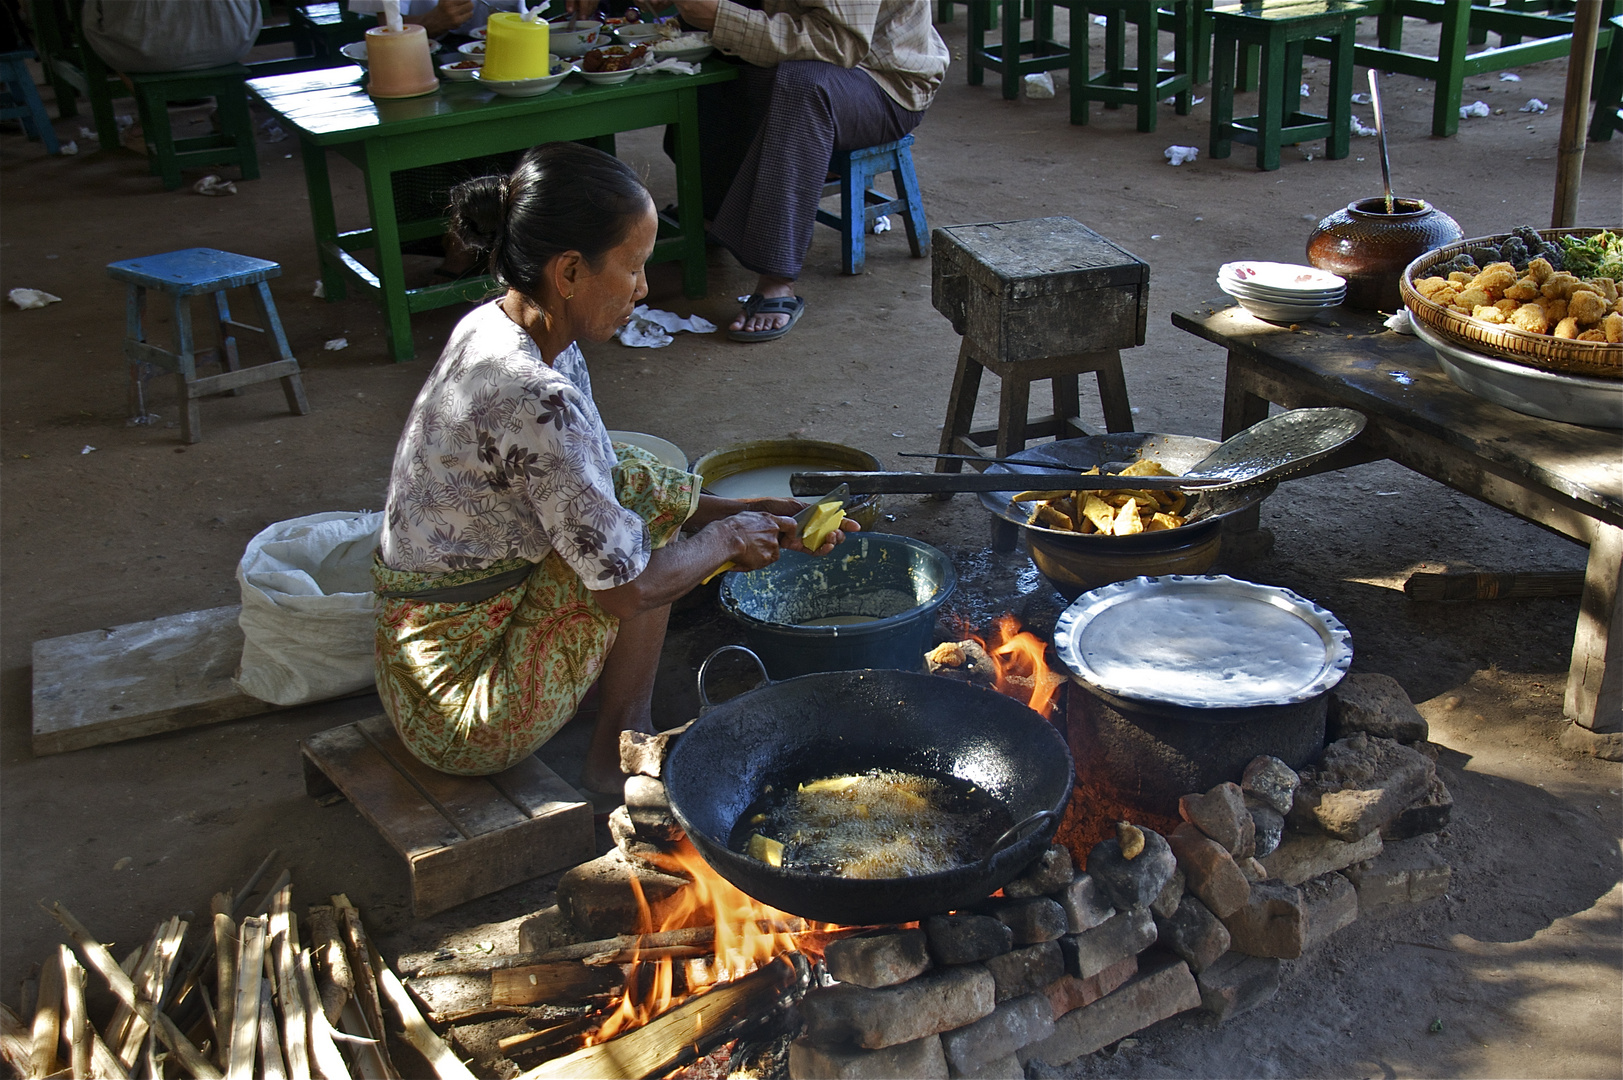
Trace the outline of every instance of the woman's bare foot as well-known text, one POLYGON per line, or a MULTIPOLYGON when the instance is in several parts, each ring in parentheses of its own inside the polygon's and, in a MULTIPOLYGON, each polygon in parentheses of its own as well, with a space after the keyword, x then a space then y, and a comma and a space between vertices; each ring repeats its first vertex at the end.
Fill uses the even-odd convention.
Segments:
MULTIPOLYGON (((781 329, 789 323, 789 315, 781 313, 757 313, 750 317, 742 313, 730 325, 730 330, 753 332, 781 329)), ((766 298, 791 297, 795 296, 793 280, 771 275, 760 275, 755 292, 766 298)))

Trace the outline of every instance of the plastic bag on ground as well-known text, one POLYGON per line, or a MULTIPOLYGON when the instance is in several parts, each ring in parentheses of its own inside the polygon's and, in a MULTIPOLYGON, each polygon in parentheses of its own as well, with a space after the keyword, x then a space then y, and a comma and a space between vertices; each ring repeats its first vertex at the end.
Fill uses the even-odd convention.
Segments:
POLYGON ((246 641, 234 685, 250 696, 283 706, 324 700, 362 691, 374 685, 375 618, 371 571, 373 553, 379 543, 383 513, 326 512, 275 523, 249 541, 236 573, 243 606, 238 620, 246 641))
POLYGON ((1038 100, 1052 99, 1055 95, 1055 88, 1052 76, 1048 71, 1026 74, 1023 81, 1026 95, 1029 99, 1038 100))
POLYGON ((1170 165, 1178 166, 1186 162, 1191 162, 1197 160, 1199 152, 1198 147, 1173 145, 1165 148, 1164 155, 1170 165))

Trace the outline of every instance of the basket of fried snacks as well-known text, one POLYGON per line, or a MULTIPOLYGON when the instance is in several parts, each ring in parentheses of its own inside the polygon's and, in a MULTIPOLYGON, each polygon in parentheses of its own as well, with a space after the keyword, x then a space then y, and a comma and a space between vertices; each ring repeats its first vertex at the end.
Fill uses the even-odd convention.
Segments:
POLYGON ((1411 316, 1441 336, 1471 351, 1557 373, 1623 378, 1623 229, 1536 230, 1523 227, 1508 234, 1470 239, 1425 254, 1407 266, 1399 286, 1411 316))

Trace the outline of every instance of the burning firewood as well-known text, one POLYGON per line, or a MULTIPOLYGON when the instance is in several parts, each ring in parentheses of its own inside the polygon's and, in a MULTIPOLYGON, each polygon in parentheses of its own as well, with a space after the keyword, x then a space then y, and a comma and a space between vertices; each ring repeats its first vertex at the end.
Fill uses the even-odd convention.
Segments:
POLYGON ((980 643, 972 640, 942 643, 924 655, 928 674, 950 677, 991 686, 997 681, 997 665, 980 643))
POLYGON ((520 1080, 616 1080, 623 1077, 662 1076, 736 1035, 737 1030, 773 1013, 782 997, 799 997, 809 981, 809 965, 799 953, 787 953, 745 976, 694 997, 647 1023, 610 1040, 555 1059, 521 1075, 520 1080))

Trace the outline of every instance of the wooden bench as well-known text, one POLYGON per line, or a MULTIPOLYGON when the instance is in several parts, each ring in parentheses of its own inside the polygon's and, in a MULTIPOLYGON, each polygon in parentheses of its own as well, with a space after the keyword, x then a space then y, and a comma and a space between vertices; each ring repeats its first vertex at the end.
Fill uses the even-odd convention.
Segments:
POLYGON ((592 859, 597 854, 592 806, 534 755, 504 772, 485 777, 452 776, 423 765, 403 746, 387 716, 381 715, 314 735, 300 742, 307 793, 318 799, 340 791, 407 864, 414 916, 422 918, 524 881, 592 859))

